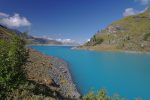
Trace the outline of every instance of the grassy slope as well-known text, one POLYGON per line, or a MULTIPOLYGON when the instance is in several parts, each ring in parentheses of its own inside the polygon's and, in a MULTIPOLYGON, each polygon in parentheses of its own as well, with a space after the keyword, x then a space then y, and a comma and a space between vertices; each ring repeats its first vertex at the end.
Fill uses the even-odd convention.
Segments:
POLYGON ((90 42, 86 43, 84 47, 82 48, 87 48, 97 50, 123 50, 140 51, 145 51, 150 52, 150 40, 148 36, 149 32, 150 34, 150 7, 148 10, 143 13, 139 14, 140 15, 129 16, 122 19, 113 23, 106 28, 106 29, 101 31, 101 32, 96 33, 96 35, 92 37, 90 42), (95 44, 99 39, 103 39, 103 41, 104 42, 95 44), (147 35, 147 37, 148 38, 144 39, 146 35, 147 35), (93 39, 96 38, 95 40, 93 39))

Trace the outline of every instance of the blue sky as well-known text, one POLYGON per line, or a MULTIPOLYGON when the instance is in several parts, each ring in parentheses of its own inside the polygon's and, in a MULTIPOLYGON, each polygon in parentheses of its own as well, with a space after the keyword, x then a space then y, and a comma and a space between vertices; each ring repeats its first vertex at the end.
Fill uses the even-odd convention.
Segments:
POLYGON ((74 40, 78 42, 83 42, 90 38, 93 35, 99 30, 103 29, 110 24, 115 21, 125 16, 136 14, 142 11, 147 7, 149 6, 149 4, 150 0, 0 0, 0 23, 12 28, 16 28, 22 30, 29 31, 29 35, 30 34, 34 36, 37 36, 56 39, 69 39, 74 40))

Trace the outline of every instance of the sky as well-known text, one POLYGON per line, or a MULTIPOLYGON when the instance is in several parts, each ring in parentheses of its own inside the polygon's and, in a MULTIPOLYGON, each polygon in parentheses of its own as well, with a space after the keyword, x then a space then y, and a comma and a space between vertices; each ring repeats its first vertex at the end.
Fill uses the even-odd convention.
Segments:
POLYGON ((38 37, 42 37, 50 39, 56 39, 60 41, 75 41, 79 43, 82 43, 86 41, 90 38, 99 30, 101 30, 105 28, 110 24, 113 22, 118 20, 124 17, 137 14, 143 12, 148 6, 149 8, 150 0, 0 0, 0 24, 2 24, 11 28, 17 29, 21 31, 26 31, 31 35, 38 37))

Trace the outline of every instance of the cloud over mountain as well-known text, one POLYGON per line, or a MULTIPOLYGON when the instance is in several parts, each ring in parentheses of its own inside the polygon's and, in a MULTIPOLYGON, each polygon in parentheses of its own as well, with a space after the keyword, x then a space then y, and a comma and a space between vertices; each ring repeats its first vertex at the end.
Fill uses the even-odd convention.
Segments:
POLYGON ((21 17, 18 13, 16 13, 12 16, 11 16, 8 14, 0 12, 0 24, 5 25, 11 28, 25 27, 27 27, 31 25, 30 21, 26 18, 25 17, 21 17))
POLYGON ((138 11, 132 8, 126 8, 123 14, 123 16, 126 16, 135 15, 139 13, 138 11))
POLYGON ((126 17, 127 16, 136 15, 140 13, 143 13, 146 9, 147 11, 147 6, 145 9, 140 11, 133 8, 126 8, 124 12, 123 11, 123 16, 126 17))

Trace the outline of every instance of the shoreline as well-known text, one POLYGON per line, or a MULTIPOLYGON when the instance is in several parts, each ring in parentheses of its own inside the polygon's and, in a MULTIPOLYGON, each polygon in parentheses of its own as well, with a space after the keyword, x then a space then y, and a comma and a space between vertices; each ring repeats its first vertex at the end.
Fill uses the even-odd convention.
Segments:
POLYGON ((110 48, 110 50, 106 49, 98 49, 98 50, 87 47, 81 47, 72 45, 56 45, 42 44, 31 44, 26 46, 66 46, 71 47, 72 46, 72 48, 70 49, 75 50, 83 50, 94 51, 98 51, 111 52, 116 52, 129 53, 142 54, 150 54, 150 52, 144 51, 137 51, 127 50, 119 49, 115 49, 111 50, 110 48))
MULTIPOLYGON (((81 95, 73 81, 72 76, 70 72, 68 63, 66 62, 62 59, 52 56, 46 55, 41 52, 40 52, 37 50, 30 48, 28 49, 32 49, 35 53, 36 52, 41 55, 49 59, 46 60, 50 60, 51 65, 52 66, 47 69, 48 71, 45 73, 43 74, 48 74, 49 77, 52 78, 53 81, 58 85, 60 89, 60 93, 65 97, 75 98, 80 99, 81 95)), ((45 67, 44 65, 43 67, 45 67)))
MULTIPOLYGON (((68 69, 70 73, 71 79, 72 77, 72 82, 73 82, 77 90, 80 95, 81 97, 82 95, 81 90, 79 89, 75 83, 73 75, 71 74, 72 72, 68 66, 68 68, 68 69)), ((66 65, 70 66, 69 62, 64 61, 68 64, 66 65)))
POLYGON ((119 52, 126 53, 139 54, 150 54, 150 52, 144 51, 137 51, 127 50, 119 49, 115 49, 111 50, 110 48, 110 50, 106 49, 108 50, 100 49, 96 49, 98 50, 87 47, 76 47, 71 49, 80 50, 84 50, 93 51, 106 52, 119 52))
POLYGON ((80 98, 81 95, 76 86, 74 83, 72 76, 68 67, 69 67, 67 62, 66 62, 62 59, 52 56, 53 60, 54 61, 52 61, 55 67, 56 68, 53 68, 49 70, 49 74, 54 80, 58 85, 59 83, 62 90, 63 90, 62 92, 64 95, 67 91, 68 93, 68 90, 70 90, 70 94, 67 96, 71 96, 71 98, 77 97, 75 98, 80 98), (59 76, 55 75, 57 74, 52 72, 58 72, 59 74, 59 76), (63 76, 64 80, 62 81, 59 79, 62 78, 63 76), (68 81, 69 82, 65 82, 65 79, 68 81), (64 91, 65 93, 63 93, 64 91))

